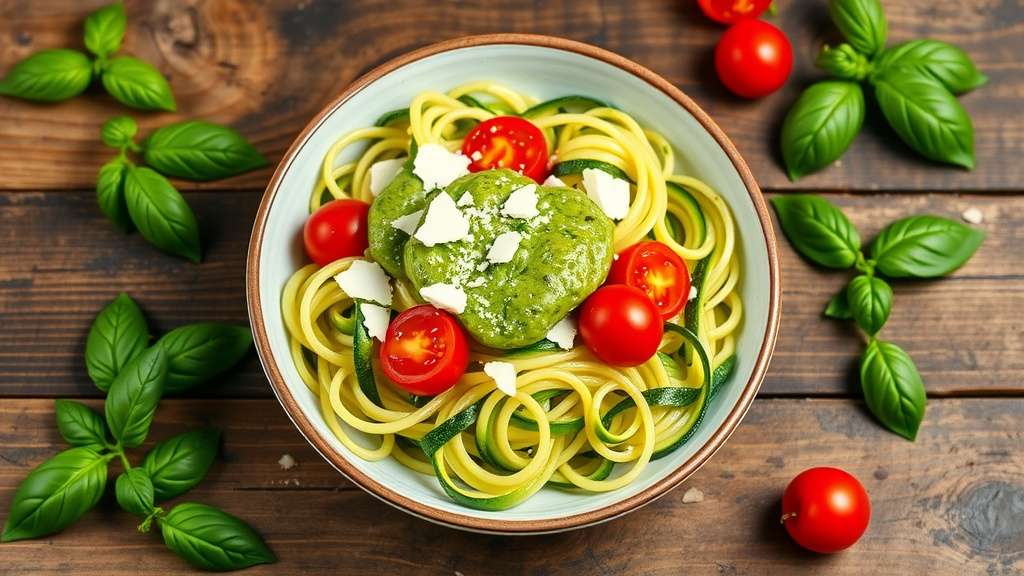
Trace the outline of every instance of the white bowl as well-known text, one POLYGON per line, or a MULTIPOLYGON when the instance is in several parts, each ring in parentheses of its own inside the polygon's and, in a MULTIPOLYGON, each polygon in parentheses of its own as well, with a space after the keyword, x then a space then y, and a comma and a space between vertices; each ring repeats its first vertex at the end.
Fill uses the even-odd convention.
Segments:
POLYGON ((717 125, 690 99, 655 73, 612 53, 585 44, 552 37, 512 34, 499 34, 458 39, 417 50, 377 68, 354 83, 305 127, 279 164, 261 204, 254 226, 248 257, 247 294, 250 317, 260 358, 279 401, 304 436, 332 465, 359 486, 392 505, 432 521, 475 531, 519 534, 558 531, 581 527, 622 515, 666 493, 699 468, 727 439, 751 404, 767 368, 778 328, 780 285, 774 233, 762 195, 744 161, 717 125), (663 134, 678 152, 678 170, 701 179, 718 191, 730 205, 737 223, 743 270, 740 289, 746 314, 738 337, 735 373, 711 404, 697 433, 680 450, 650 464, 639 478, 625 488, 606 493, 576 493, 546 488, 514 509, 496 512, 467 509, 447 499, 435 478, 410 471, 392 459, 369 463, 353 455, 334 436, 321 416, 317 400, 305 387, 291 360, 280 306, 282 289, 289 276, 305 262, 300 235, 308 213, 308 199, 327 149, 343 134, 370 125, 385 111, 407 106, 416 93, 428 90, 446 90, 471 80, 491 79, 542 99, 579 93, 607 101, 663 134))

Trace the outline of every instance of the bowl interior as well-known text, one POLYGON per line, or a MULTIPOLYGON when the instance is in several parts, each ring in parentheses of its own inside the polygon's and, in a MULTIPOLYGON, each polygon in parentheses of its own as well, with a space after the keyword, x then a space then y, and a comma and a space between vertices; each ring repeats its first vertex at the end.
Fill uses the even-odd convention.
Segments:
POLYGON ((315 431, 334 452, 371 479, 425 506, 454 514, 513 522, 548 520, 595 511, 645 491, 694 455, 723 423, 751 377, 762 345, 769 340, 770 276, 769 249, 756 208, 735 166, 720 146, 698 120, 669 96, 634 74, 607 62, 567 50, 534 45, 498 44, 455 49, 410 62, 367 85, 325 115, 300 144, 283 169, 279 185, 269 207, 260 249, 258 287, 270 356, 263 361, 275 362, 291 395, 315 431), (721 193, 732 208, 737 224, 743 269, 741 289, 745 312, 737 344, 736 372, 710 406, 703 425, 687 445, 667 457, 651 463, 637 481, 622 489, 608 493, 580 494, 546 488, 516 508, 498 513, 466 509, 448 500, 434 478, 412 472, 391 459, 369 463, 351 454, 332 434, 321 415, 316 398, 305 388, 290 358, 280 307, 280 291, 291 273, 305 263, 300 236, 307 212, 309 194, 315 183, 322 158, 334 141, 347 132, 371 125, 382 112, 407 106, 413 96, 425 90, 443 91, 472 80, 492 80, 543 99, 572 94, 585 94, 610 102, 645 125, 662 133, 677 151, 677 172, 697 176, 721 193))

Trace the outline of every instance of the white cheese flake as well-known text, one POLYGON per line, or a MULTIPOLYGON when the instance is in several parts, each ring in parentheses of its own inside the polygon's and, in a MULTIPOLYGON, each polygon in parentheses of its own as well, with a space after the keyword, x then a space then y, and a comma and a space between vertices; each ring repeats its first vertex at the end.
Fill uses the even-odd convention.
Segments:
POLYGON ((691 284, 688 296, 688 301, 693 300, 697 298, 698 292, 696 287, 692 285, 691 284))
POLYGON ((511 261, 515 255, 523 238, 519 232, 513 231, 505 232, 496 237, 489 250, 486 256, 488 262, 493 264, 506 263, 511 261))
POLYGON ((411 236, 416 230, 418 224, 425 210, 419 210, 404 216, 402 216, 392 221, 392 227, 398 230, 402 231, 411 236))
POLYGON ((612 176, 603 170, 587 168, 582 171, 583 179, 583 184, 588 196, 597 204, 608 217, 614 220, 621 220, 627 215, 629 208, 629 182, 612 176))
POLYGON ((469 173, 468 167, 470 163, 470 159, 460 153, 453 153, 440 144, 428 143, 419 148, 414 162, 413 173, 423 181, 425 191, 431 191, 438 188, 444 188, 456 179, 469 173))
POLYGON ((278 463, 282 470, 289 470, 298 464, 295 460, 290 454, 286 453, 279 458, 278 463))
POLYGON ((456 285, 443 283, 439 283, 424 287, 419 292, 421 297, 428 302, 438 308, 456 314, 461 314, 465 309, 467 302, 467 296, 461 287, 456 285))
POLYGON ((561 348, 565 350, 569 350, 573 348, 575 337, 577 333, 577 328, 571 316, 566 316, 552 327, 547 333, 546 338, 551 341, 556 343, 561 348))
POLYGON ((456 205, 454 200, 444 191, 436 195, 429 205, 423 223, 413 236, 427 247, 465 239, 469 234, 469 222, 456 205))
POLYGON ((516 383, 516 371, 514 365, 510 363, 498 361, 485 362, 483 369, 485 373, 495 381, 497 389, 509 396, 515 396, 517 388, 516 383))
POLYGON ((370 191, 375 198, 391 183, 401 170, 406 161, 405 157, 398 159, 386 160, 377 162, 370 166, 369 173, 369 177, 370 191))
POLYGON ((392 299, 392 288, 387 275, 381 267, 376 263, 363 260, 354 260, 349 268, 335 276, 335 280, 344 293, 351 298, 371 301, 386 306, 390 306, 392 299))
POLYGON ((371 303, 361 303, 360 307, 363 317, 363 324, 366 329, 369 336, 383 342, 390 322, 390 313, 388 309, 371 303))
POLYGON ((527 184, 513 191, 505 202, 501 210, 502 214, 509 217, 523 219, 529 219, 538 215, 537 204, 536 184, 527 184))
POLYGON ((486 278, 482 276, 478 276, 466 282, 465 287, 470 288, 478 288, 482 286, 486 283, 486 278))
POLYGON ((703 491, 695 487, 691 487, 684 493, 682 498, 682 502, 686 504, 695 503, 701 503, 704 499, 704 495, 703 491))
POLYGON ((969 223, 977 225, 982 223, 984 218, 983 214, 980 209, 974 207, 970 207, 963 212, 962 215, 963 220, 969 223))
POLYGON ((555 187, 568 187, 561 179, 556 176, 552 174, 547 177, 541 185, 555 187))
POLYGON ((467 207, 475 205, 473 195, 468 191, 463 193, 457 201, 456 204, 459 207, 467 207))

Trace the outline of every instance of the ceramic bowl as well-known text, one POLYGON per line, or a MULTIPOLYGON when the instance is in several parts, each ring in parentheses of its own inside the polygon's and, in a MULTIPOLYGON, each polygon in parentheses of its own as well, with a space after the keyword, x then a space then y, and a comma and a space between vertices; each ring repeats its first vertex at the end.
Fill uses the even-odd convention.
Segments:
POLYGON ((248 256, 247 293, 249 312, 259 355, 274 391, 285 411, 313 447, 346 477, 376 497, 417 516, 453 527, 483 532, 513 534, 541 533, 579 528, 623 515, 667 493, 704 464, 734 431, 755 397, 772 355, 779 319, 780 286, 775 238, 765 202, 746 164, 720 128, 686 95, 658 75, 622 57, 599 48, 559 38, 502 33, 458 39, 416 50, 382 65, 354 82, 303 129, 278 166, 257 213, 248 256), (416 93, 428 90, 444 91, 464 82, 483 79, 497 81, 543 100, 569 94, 585 94, 608 102, 662 133, 677 150, 677 171, 698 177, 716 189, 731 206, 738 228, 743 269, 740 289, 746 310, 737 343, 737 363, 734 375, 712 403, 698 432, 685 446, 665 458, 652 462, 638 479, 626 487, 607 493, 578 493, 546 488, 514 509, 497 512, 478 511, 459 506, 446 497, 435 478, 413 472, 391 459, 371 463, 354 456, 334 437, 322 417, 315 397, 305 387, 290 358, 280 306, 281 289, 292 272, 306 263, 300 233, 308 214, 308 199, 325 152, 342 134, 370 125, 385 111, 407 106, 416 93))

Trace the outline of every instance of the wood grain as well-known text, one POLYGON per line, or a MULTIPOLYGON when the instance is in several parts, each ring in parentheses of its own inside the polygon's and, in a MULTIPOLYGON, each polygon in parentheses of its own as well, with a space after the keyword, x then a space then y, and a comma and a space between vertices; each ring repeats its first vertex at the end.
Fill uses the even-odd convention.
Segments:
MULTIPOLYGON (((957 43, 971 55, 992 82, 962 100, 974 119, 978 168, 970 173, 932 164, 911 154, 872 108, 861 136, 837 166, 792 184, 781 171, 776 143, 781 119, 802 88, 823 75, 812 66, 820 45, 837 40, 822 2, 779 1, 779 16, 774 20, 788 35, 794 47, 795 67, 789 83, 777 94, 752 103, 729 95, 715 78, 711 54, 722 29, 701 16, 694 3, 671 0, 606 0, 595 2, 494 0, 490 2, 420 2, 415 0, 301 1, 196 0, 143 2, 127 1, 130 23, 124 50, 154 63, 170 78, 180 107, 178 114, 130 114, 140 120, 143 135, 156 126, 184 118, 199 117, 236 126, 275 162, 313 115, 355 78, 377 64, 416 47, 459 36, 500 31, 530 32, 569 37, 612 49, 653 69, 694 97, 732 137, 762 185, 769 189, 807 188, 845 190, 1019 190, 1024 176, 1024 164, 1007 160, 1024 156, 1024 116, 1019 113, 1024 84, 1019 54, 1024 52, 1024 11, 1018 3, 980 0, 968 6, 952 0, 912 0, 886 3, 892 42, 926 36, 957 43)), ((81 189, 92 185, 98 168, 110 154, 98 141, 98 128, 107 117, 128 112, 97 90, 58 106, 42 106, 0 97, 0 188, 11 190, 81 189)), ((0 1, 0 71, 34 51, 49 47, 81 46, 81 21, 87 13, 107 0, 0 1)), ((211 186, 217 188, 257 188, 265 185, 270 168, 211 186)))

